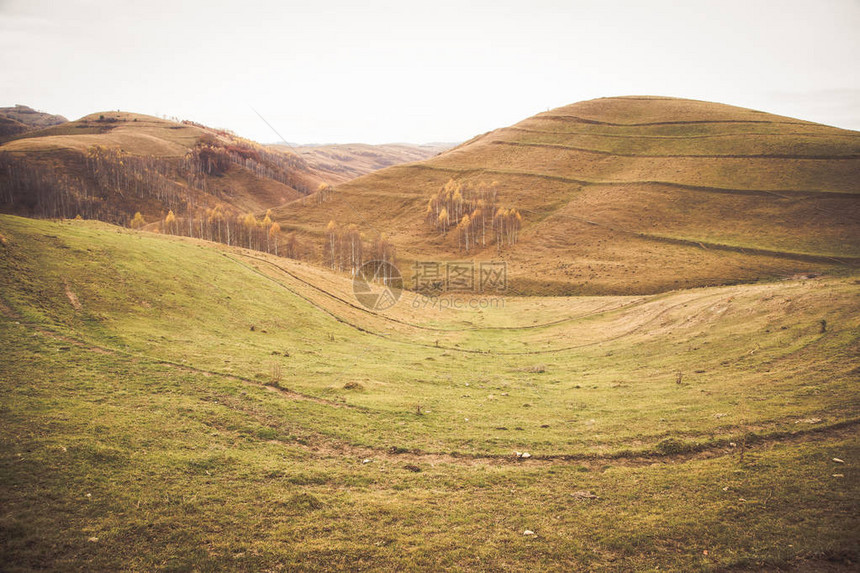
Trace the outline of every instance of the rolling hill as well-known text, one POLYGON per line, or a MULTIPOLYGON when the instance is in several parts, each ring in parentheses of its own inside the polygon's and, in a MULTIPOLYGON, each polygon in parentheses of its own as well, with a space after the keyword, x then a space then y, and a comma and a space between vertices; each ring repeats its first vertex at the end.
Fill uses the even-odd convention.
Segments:
POLYGON ((385 313, 372 313, 354 302, 348 277, 305 263, 189 238, 138 232, 93 221, 47 221, 0 215, 0 563, 4 570, 341 571, 791 571, 854 571, 858 557, 858 341, 857 274, 692 289, 649 296, 508 297, 503 307, 428 307, 412 294, 385 313))
MULTIPOLYGON (((338 186, 326 201, 290 202, 274 212, 282 226, 321 246, 327 241, 326 228, 330 220, 344 228, 352 223, 368 238, 384 233, 396 249, 401 268, 408 269, 415 261, 504 260, 512 292, 539 294, 638 294, 815 272, 857 265, 860 252, 860 133, 716 103, 658 97, 616 97, 587 101, 541 113, 512 126, 489 132, 431 159, 381 170, 338 186), (475 215, 478 201, 483 201, 482 225, 492 228, 497 208, 520 218, 510 238, 491 239, 475 244, 477 216, 459 231, 462 213, 475 215), (450 182, 447 205, 465 209, 441 225, 427 220, 428 203, 450 182), (467 232, 471 241, 469 251, 464 248, 467 232), (458 191, 464 200, 450 200, 458 191)), ((330 263, 322 254, 319 263, 330 263)))
POLYGON ((65 117, 37 111, 27 106, 21 105, 17 105, 13 107, 4 107, 0 108, 0 142, 13 136, 33 130, 61 124, 68 121, 65 117))
POLYGON ((304 161, 294 155, 271 150, 222 130, 216 130, 190 122, 175 122, 144 115, 124 112, 104 112, 90 115, 75 121, 22 134, 0 146, 0 156, 3 160, 0 181, 4 190, 2 207, 6 212, 45 217, 73 217, 77 215, 127 225, 135 212, 141 212, 147 222, 162 220, 169 209, 185 219, 204 218, 206 209, 218 207, 235 214, 256 213, 306 195, 316 189, 320 181, 307 167, 304 161))

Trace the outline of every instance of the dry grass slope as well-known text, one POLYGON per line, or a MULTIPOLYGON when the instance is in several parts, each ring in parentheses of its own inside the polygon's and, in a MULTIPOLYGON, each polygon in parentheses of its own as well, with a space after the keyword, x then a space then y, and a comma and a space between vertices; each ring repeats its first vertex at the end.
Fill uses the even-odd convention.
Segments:
POLYGON ((587 101, 539 114, 511 127, 492 131, 427 161, 386 169, 339 186, 333 199, 319 204, 307 201, 287 205, 277 212, 283 225, 300 231, 321 244, 326 222, 355 223, 369 235, 385 231, 396 245, 403 268, 415 260, 506 259, 510 283, 516 292, 532 294, 637 294, 821 271, 855 265, 860 261, 860 133, 715 103, 656 97, 621 97, 587 101), (499 181, 500 203, 517 207, 525 220, 518 245, 498 253, 495 246, 467 254, 458 251, 455 236, 441 237, 422 221, 428 197, 451 178, 462 182, 499 181))
MULTIPOLYGON (((228 146, 237 143, 232 135, 196 124, 181 123, 129 112, 106 112, 92 114, 75 121, 23 133, 0 146, 0 152, 42 166, 48 166, 56 172, 87 180, 86 156, 96 146, 120 150, 125 154, 176 164, 203 142, 228 146)), ((294 186, 259 174, 240 165, 232 165, 225 172, 209 179, 205 194, 189 192, 196 204, 210 206, 223 202, 242 212, 260 212, 303 196, 298 187, 308 191, 316 188, 319 178, 308 169, 296 168, 294 186)), ((158 202, 130 204, 120 188, 104 197, 105 202, 114 206, 114 211, 125 212, 130 219, 136 210, 141 210, 148 222, 163 217, 168 207, 158 202)), ((6 211, 27 214, 14 206, 5 206, 6 211)))

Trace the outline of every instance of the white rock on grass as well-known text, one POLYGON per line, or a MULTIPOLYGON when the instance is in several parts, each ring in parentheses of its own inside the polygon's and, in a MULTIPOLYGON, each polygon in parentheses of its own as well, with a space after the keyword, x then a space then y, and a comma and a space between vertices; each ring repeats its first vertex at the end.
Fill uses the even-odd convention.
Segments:
POLYGON ((523 533, 523 535, 528 536, 534 536, 535 534, 536 533, 531 530, 525 530, 523 533))

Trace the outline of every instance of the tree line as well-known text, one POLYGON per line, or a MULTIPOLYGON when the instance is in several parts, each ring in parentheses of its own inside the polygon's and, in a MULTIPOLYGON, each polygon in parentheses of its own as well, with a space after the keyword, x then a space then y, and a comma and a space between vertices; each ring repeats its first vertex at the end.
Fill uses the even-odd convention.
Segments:
POLYGON ((124 225, 128 224, 130 213, 138 210, 148 212, 170 210, 177 215, 211 202, 203 193, 227 201, 220 191, 220 186, 209 185, 210 178, 223 176, 235 164, 261 177, 275 180, 308 195, 313 191, 303 177, 302 171, 308 164, 295 154, 268 151, 258 144, 233 136, 228 143, 207 133, 184 157, 162 157, 130 154, 118 148, 98 145, 91 146, 82 157, 65 158, 63 169, 58 169, 48 160, 18 157, 8 152, 0 153, 0 203, 10 204, 32 216, 48 218, 72 218, 79 216, 124 225))
POLYGON ((0 154, 0 202, 13 206, 14 211, 40 218, 73 218, 79 216, 90 219, 98 219, 114 224, 125 225, 128 220, 128 212, 124 205, 114 201, 108 201, 102 188, 89 177, 86 163, 78 170, 58 170, 48 163, 29 161, 4 152, 0 154))
MULTIPOLYGON (((302 258, 307 254, 303 244, 299 240, 295 233, 284 233, 279 223, 272 219, 271 209, 267 211, 263 219, 259 219, 251 212, 243 213, 225 204, 219 204, 212 208, 204 208, 188 211, 184 215, 178 216, 171 210, 158 223, 158 230, 162 233, 203 239, 228 245, 241 247, 295 259, 302 258)), ((139 229, 145 227, 148 223, 138 211, 132 219, 130 226, 139 229)))
MULTIPOLYGON (((116 148, 92 146, 77 166, 60 170, 47 163, 20 158, 6 152, 0 153, 0 202, 15 206, 16 211, 43 218, 87 218, 139 229, 155 222, 160 232, 209 240, 293 258, 306 257, 306 249, 294 233, 283 233, 279 223, 272 221, 270 211, 261 219, 202 193, 206 179, 186 177, 186 186, 172 178, 176 177, 181 181, 183 166, 166 158, 130 155, 116 148), (167 215, 147 221, 141 211, 165 210, 167 215)), ((198 164, 200 170, 209 168, 209 158, 203 153, 198 164)), ((214 169, 225 166, 215 157, 212 164, 214 169)))

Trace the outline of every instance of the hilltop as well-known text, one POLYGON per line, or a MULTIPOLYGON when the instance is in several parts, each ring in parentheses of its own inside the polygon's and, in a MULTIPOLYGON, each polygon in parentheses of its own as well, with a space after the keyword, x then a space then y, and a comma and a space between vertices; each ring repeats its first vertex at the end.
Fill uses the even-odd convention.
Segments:
POLYGON ((662 97, 616 97, 586 101, 542 113, 509 127, 489 132, 429 160, 385 169, 339 185, 325 200, 293 202, 274 211, 280 224, 321 246, 327 241, 326 226, 333 220, 341 229, 354 226, 369 239, 384 233, 396 250, 401 267, 408 270, 414 261, 505 260, 509 285, 515 292, 557 294, 635 294, 817 272, 856 265, 860 258, 860 133, 722 104, 662 97), (509 234, 494 240, 494 218, 501 211, 508 219, 509 234), (448 219, 439 222, 443 205, 448 219), (461 219, 464 214, 472 215, 464 226, 461 219))
POLYGON ((177 122, 129 112, 103 112, 89 115, 75 121, 24 133, 0 146, 5 169, 0 168, 0 179, 7 192, 3 197, 5 211, 40 217, 73 217, 77 215, 126 225, 137 211, 149 222, 160 221, 170 209, 178 217, 190 220, 206 218, 206 209, 236 214, 256 213, 311 193, 320 182, 296 155, 271 150, 230 133, 191 122, 177 122))
POLYGON ((19 134, 33 130, 60 124, 64 123, 68 121, 65 117, 38 111, 24 105, 16 105, 12 107, 4 107, 0 108, 0 141, 19 134))

